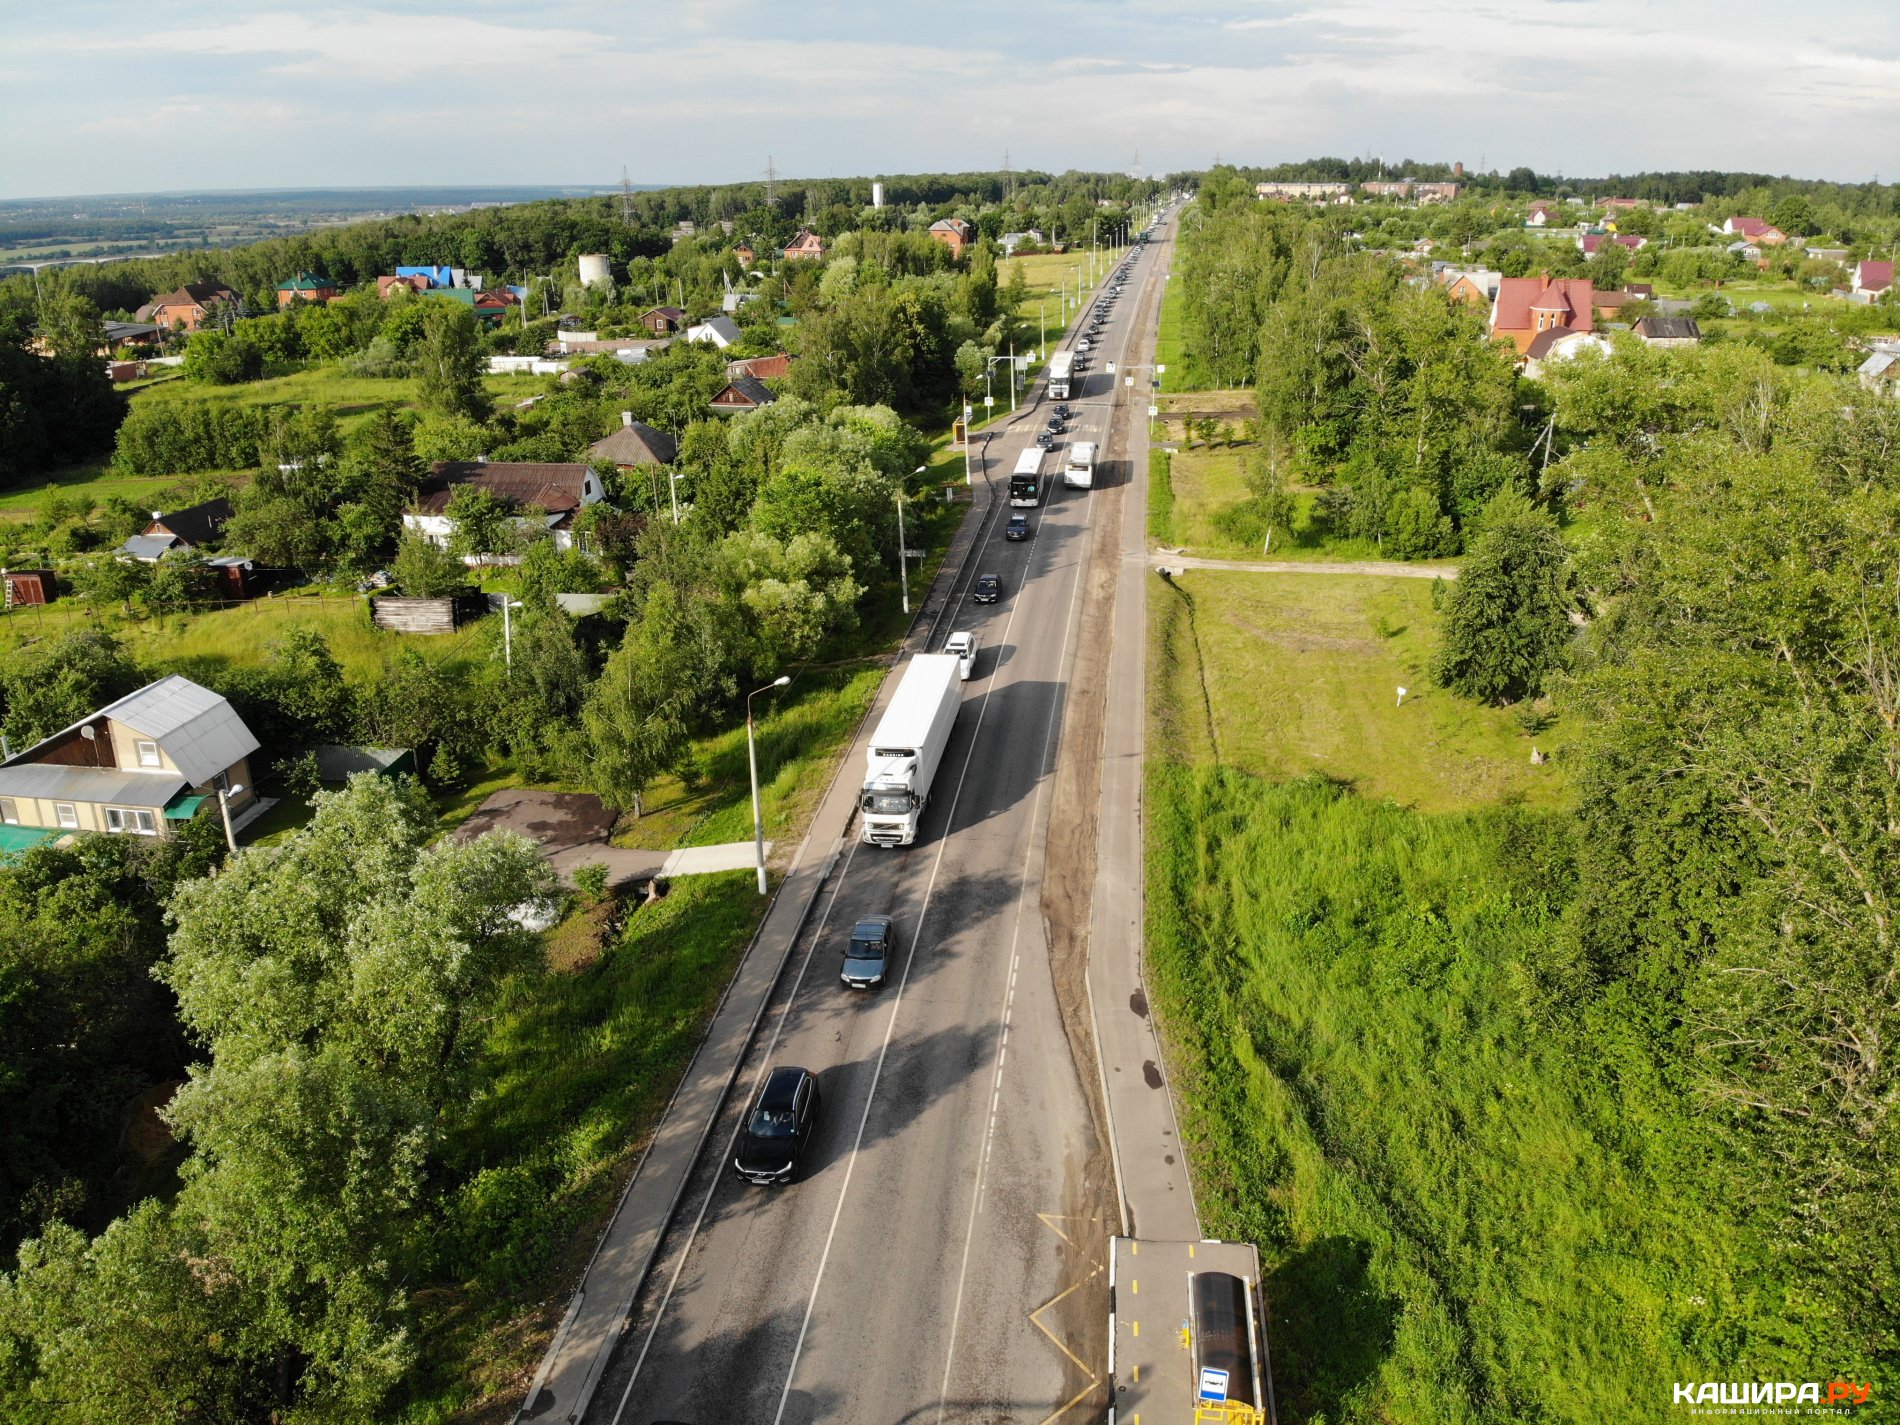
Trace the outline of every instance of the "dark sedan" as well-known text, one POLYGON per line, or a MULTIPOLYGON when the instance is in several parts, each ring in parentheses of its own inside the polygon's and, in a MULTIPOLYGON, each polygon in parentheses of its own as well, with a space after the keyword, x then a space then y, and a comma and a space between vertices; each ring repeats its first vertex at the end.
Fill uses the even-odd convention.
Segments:
POLYGON ((816 1077, 806 1069, 787 1066, 772 1070, 740 1136, 734 1166, 738 1175, 755 1184, 783 1184, 793 1181, 817 1121, 819 1094, 816 1077))
POLYGON ((1003 535, 1007 541, 1022 541, 1031 538, 1031 529, 1026 516, 1018 514, 1009 516, 1003 535))
POLYGON ((976 581, 971 596, 974 602, 981 604, 993 604, 999 601, 1003 593, 1003 582, 998 574, 982 574, 976 581))

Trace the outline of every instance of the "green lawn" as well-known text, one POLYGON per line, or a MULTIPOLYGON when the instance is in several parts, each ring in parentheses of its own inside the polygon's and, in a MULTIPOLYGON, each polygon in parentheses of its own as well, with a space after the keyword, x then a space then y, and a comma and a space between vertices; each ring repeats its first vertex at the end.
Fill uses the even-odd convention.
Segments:
POLYGON ((293 628, 308 627, 321 632, 348 675, 361 676, 389 665, 406 648, 415 648, 432 659, 459 663, 487 657, 500 635, 499 620, 482 619, 449 635, 428 637, 390 633, 371 627, 366 602, 360 598, 290 595, 193 613, 126 619, 117 608, 97 611, 75 599, 63 599, 45 608, 22 607, 0 615, 0 651, 93 622, 113 632, 145 666, 181 672, 258 665, 267 657, 269 644, 293 628))
MULTIPOLYGON (((345 431, 387 407, 414 407, 417 383, 414 378, 375 378, 349 375, 336 363, 325 363, 284 375, 231 386, 217 386, 190 379, 161 383, 139 392, 134 399, 141 403, 173 402, 248 406, 281 404, 330 406, 345 431)), ((498 402, 509 402, 545 388, 546 377, 508 375, 483 377, 484 386, 498 402)))
POLYGON ((47 494, 82 495, 98 503, 111 496, 123 496, 142 508, 157 509, 175 502, 188 482, 194 485, 222 477, 248 479, 251 471, 219 472, 187 476, 119 476, 111 473, 104 461, 69 467, 49 474, 44 483, 0 493, 0 520, 32 522, 47 494))
MULTIPOLYGON (((807 671, 783 691, 755 698, 755 732, 759 761, 761 813, 766 839, 790 847, 803 832, 829 783, 840 757, 887 671, 881 664, 807 671)), ((686 845, 708 845, 750 839, 752 826, 745 731, 742 723, 696 741, 689 759, 694 775, 690 783, 673 774, 659 779, 647 795, 643 816, 626 824, 616 841, 626 846, 663 849, 686 845)))
POLYGON ((1157 580, 1150 589, 1150 640, 1158 752, 1193 763, 1217 761, 1274 780, 1317 774, 1352 786, 1369 799, 1394 801, 1426 811, 1445 811, 1508 801, 1555 806, 1567 797, 1560 760, 1533 767, 1530 750, 1560 751, 1568 738, 1562 722, 1529 736, 1513 711, 1476 706, 1432 685, 1426 668, 1437 639, 1430 581, 1369 576, 1237 573, 1189 570, 1171 584, 1157 580), (1395 689, 1409 689, 1402 708, 1395 689))

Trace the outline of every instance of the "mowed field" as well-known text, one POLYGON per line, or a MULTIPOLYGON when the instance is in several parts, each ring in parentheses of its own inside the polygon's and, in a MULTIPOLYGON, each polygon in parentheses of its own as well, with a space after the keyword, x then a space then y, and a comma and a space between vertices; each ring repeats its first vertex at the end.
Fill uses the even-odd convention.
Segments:
POLYGON ((1530 751, 1561 752, 1567 733, 1561 722, 1532 735, 1513 711, 1473 706, 1432 685, 1427 666, 1437 638, 1430 580, 1327 574, 1268 574, 1190 570, 1150 591, 1151 675, 1163 692, 1153 712, 1162 748, 1182 761, 1218 763, 1279 781, 1315 774, 1352 787, 1364 796, 1435 812, 1506 802, 1553 806, 1566 797, 1561 760, 1533 766, 1530 751))

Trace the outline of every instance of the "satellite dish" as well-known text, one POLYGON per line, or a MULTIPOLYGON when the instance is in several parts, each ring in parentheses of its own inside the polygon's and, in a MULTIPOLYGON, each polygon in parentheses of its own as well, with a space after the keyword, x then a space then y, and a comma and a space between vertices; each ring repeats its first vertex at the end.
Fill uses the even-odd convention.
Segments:
POLYGON ((81 735, 88 740, 95 740, 97 736, 97 728, 92 725, 84 725, 80 730, 81 735))

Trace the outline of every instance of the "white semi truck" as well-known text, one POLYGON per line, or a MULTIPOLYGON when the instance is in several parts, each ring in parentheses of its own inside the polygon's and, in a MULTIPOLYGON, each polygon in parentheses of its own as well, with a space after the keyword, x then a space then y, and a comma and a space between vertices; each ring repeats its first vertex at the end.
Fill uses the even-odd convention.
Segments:
POLYGON ((1053 352, 1049 358, 1046 375, 1049 396, 1054 400, 1065 401, 1070 399, 1074 360, 1074 353, 1066 350, 1053 352))
POLYGON ((861 838, 868 845, 900 846, 913 844, 962 700, 961 675, 958 657, 942 654, 913 657, 875 731, 867 755, 867 771, 860 798, 861 838))

